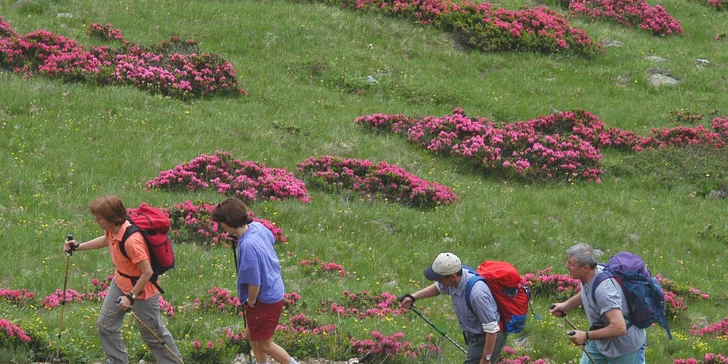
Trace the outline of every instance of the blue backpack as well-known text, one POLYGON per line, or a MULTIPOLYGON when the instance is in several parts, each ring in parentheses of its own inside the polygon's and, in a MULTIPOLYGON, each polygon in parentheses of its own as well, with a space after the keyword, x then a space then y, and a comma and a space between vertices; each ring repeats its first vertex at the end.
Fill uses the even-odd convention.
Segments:
POLYGON ((619 282, 625 295, 629 310, 629 315, 625 315, 628 328, 632 325, 645 329, 657 322, 665 329, 670 340, 672 340, 671 332, 665 314, 665 300, 663 290, 656 278, 651 276, 642 259, 638 256, 629 252, 620 252, 609 259, 606 265, 601 265, 605 268, 597 277, 592 287, 592 299, 596 300, 595 295, 596 288, 604 281, 611 278, 619 282))

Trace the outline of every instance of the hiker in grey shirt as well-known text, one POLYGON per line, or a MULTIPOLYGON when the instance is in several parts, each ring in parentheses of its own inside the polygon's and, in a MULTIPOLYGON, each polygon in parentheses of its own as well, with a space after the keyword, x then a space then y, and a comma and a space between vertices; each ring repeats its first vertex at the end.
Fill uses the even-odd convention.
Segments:
POLYGON ((505 330, 500 327, 500 315, 495 301, 489 288, 482 280, 475 283, 472 288, 470 298, 472 310, 469 309, 465 300, 465 293, 467 281, 475 275, 462 268, 461 260, 455 255, 451 253, 440 253, 431 267, 425 270, 424 274, 427 279, 437 282, 412 294, 406 294, 400 302, 401 307, 409 309, 415 300, 432 297, 442 294, 451 296, 452 303, 467 344, 467 355, 464 364, 487 364, 496 363, 507 338, 505 330))
MULTIPOLYGON (((586 344, 585 348, 597 364, 640 364, 639 349, 646 343, 646 331, 635 326, 627 324, 630 318, 627 304, 620 284, 613 278, 607 279, 598 285, 592 296, 592 286, 597 276, 603 268, 597 265, 597 254, 601 253, 583 242, 570 247, 567 251, 567 260, 566 267, 571 277, 580 280, 581 291, 565 302, 559 303, 553 306, 550 313, 559 316, 580 305, 584 307, 590 326, 589 331, 576 330, 574 335, 570 336, 571 341, 578 346, 586 344)), ((591 364, 589 357, 583 353, 580 364, 591 364)))

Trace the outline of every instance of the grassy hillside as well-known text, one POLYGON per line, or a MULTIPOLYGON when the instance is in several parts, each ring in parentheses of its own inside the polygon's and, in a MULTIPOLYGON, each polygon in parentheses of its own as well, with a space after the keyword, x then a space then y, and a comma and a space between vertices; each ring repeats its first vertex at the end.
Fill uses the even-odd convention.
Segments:
MULTIPOLYGON (((423 151, 397 136, 368 132, 353 122, 356 117, 377 113, 442 116, 461 106, 468 114, 505 122, 525 120, 563 110, 586 109, 607 124, 646 136, 652 127, 697 126, 676 123, 669 114, 678 111, 705 114, 704 125, 709 127, 709 115, 728 115, 728 42, 715 37, 728 32, 728 14, 693 1, 668 0, 661 3, 684 27, 685 35, 660 37, 605 21, 568 19, 598 41, 615 40, 623 43, 592 59, 565 54, 485 53, 461 48, 452 36, 407 20, 294 1, 96 1, 0 0, 0 15, 21 35, 42 28, 89 45, 107 44, 85 36, 89 23, 113 24, 129 41, 150 46, 174 36, 196 40, 203 52, 216 53, 232 63, 248 96, 179 100, 125 86, 104 86, 55 80, 39 76, 25 77, 0 69, 0 288, 33 291, 38 297, 36 305, 17 305, 0 298, 0 316, 56 342, 60 309, 43 309, 39 301, 62 287, 66 258, 61 245, 67 233, 83 241, 102 234, 85 208, 97 195, 117 194, 131 207, 143 202, 168 207, 187 200, 217 202, 225 198, 214 192, 145 191, 145 183, 157 174, 201 155, 226 150, 238 158, 297 173, 296 164, 311 156, 332 155, 394 163, 421 177, 454 188, 460 203, 423 211, 380 199, 367 200, 353 193, 331 193, 310 189, 311 202, 271 201, 251 205, 257 216, 277 223, 289 240, 278 248, 287 292, 299 292, 301 299, 281 322, 298 313, 339 326, 337 337, 295 344, 296 355, 344 359, 358 355, 334 349, 332 340, 369 339, 372 329, 390 335, 401 330, 415 346, 432 334, 442 354, 422 361, 452 363, 461 360, 461 353, 414 314, 361 319, 318 312, 328 298, 341 303, 342 291, 404 294, 428 285, 421 273, 440 251, 453 251, 471 266, 488 259, 511 261, 524 274, 549 267, 564 275, 565 248, 584 240, 610 254, 626 249, 641 255, 653 271, 685 288, 694 287, 712 295, 708 300, 685 298, 689 308, 671 319, 676 339, 669 342, 661 328, 648 329, 647 361, 655 363, 728 351, 726 339, 691 335, 689 330, 728 318, 726 300, 728 225, 725 215, 728 200, 707 198, 709 191, 725 188, 728 153, 707 148, 673 149, 635 153, 604 149, 602 184, 523 183, 489 175, 449 158, 423 151), (313 258, 342 265, 347 275, 309 273, 299 262, 313 258), (649 87, 648 74, 660 71, 682 81, 678 86, 649 87), (657 64, 645 58, 651 54, 667 59, 657 64), (708 66, 696 66, 697 59, 708 59, 708 66), (378 84, 364 82, 371 75, 378 84)), ((195 311, 192 300, 206 297, 213 286, 233 289, 234 264, 229 250, 176 240, 177 268, 162 280, 166 300, 177 308, 174 316, 164 316, 183 353, 193 352, 192 342, 214 340, 225 326, 240 332, 243 323, 232 312, 195 311)), ((546 321, 530 321, 524 341, 508 339, 519 354, 563 364, 580 355, 563 334, 568 329, 560 319, 545 316, 554 296, 536 296, 533 307, 546 321)), ((63 339, 66 358, 74 363, 100 361, 103 355, 93 325, 100 303, 90 302, 66 306, 63 339)), ((113 269, 106 251, 81 252, 72 256, 67 287, 81 292, 90 291, 92 278, 104 279, 113 269)), ((463 340, 447 297, 417 302, 423 313, 456 340, 463 340)), ((146 355, 136 328, 127 317, 126 343, 137 358, 146 355)), ((24 359, 26 351, 2 348, 0 362, 24 359)), ((526 3, 508 0, 494 4, 514 10, 526 3)), ((587 326, 583 313, 572 314, 577 325, 587 326)))

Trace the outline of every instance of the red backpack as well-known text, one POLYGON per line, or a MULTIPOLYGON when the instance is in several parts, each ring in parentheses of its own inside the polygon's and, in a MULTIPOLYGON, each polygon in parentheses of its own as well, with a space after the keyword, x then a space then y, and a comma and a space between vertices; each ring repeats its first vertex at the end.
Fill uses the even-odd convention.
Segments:
POLYGON ((485 261, 480 265, 476 271, 469 267, 463 266, 463 268, 476 275, 469 279, 466 285, 465 298, 468 308, 473 311, 470 299, 470 295, 473 285, 478 281, 484 281, 489 288, 497 305, 501 318, 500 326, 508 333, 517 333, 523 331, 527 317, 530 299, 530 292, 528 288, 521 284, 521 277, 516 268, 508 262, 494 261, 485 261))
MULTIPOLYGON (((127 228, 119 246, 121 252, 128 260, 129 258, 125 248, 125 243, 129 236, 136 232, 140 232, 143 236, 147 246, 150 256, 150 261, 153 271, 153 275, 150 281, 163 295, 164 291, 157 283, 158 277, 174 267, 174 255, 170 239, 167 234, 170 229, 170 220, 162 211, 143 203, 137 208, 132 208, 127 210, 128 216, 127 220, 133 224, 127 228)), ((128 275, 122 272, 117 270, 120 275, 131 280, 134 285, 140 277, 128 275)))

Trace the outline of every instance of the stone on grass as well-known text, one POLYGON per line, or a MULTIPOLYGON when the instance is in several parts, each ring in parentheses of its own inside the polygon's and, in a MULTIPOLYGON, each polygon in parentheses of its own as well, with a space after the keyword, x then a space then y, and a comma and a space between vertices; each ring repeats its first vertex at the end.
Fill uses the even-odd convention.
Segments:
POLYGON ((618 75, 616 79, 616 86, 621 87, 626 87, 629 82, 629 77, 626 75, 618 75))
POLYGON ((717 200, 724 199, 728 197, 728 190, 722 189, 724 190, 711 190, 709 194, 708 193, 708 198, 712 200, 717 200))
POLYGON ((73 18, 73 14, 71 13, 58 13, 56 17, 59 18, 73 18))
POLYGON ((31 0, 18 0, 13 3, 13 8, 18 9, 19 9, 25 6, 35 4, 35 1, 31 0))
POLYGON ((623 47, 623 43, 621 42, 620 41, 607 39, 602 42, 603 47, 623 47))
POLYGON ((658 73, 656 74, 651 74, 648 79, 649 85, 655 87, 667 86, 671 86, 678 85, 680 81, 672 77, 662 74, 658 73))
POLYGON ((656 56, 651 56, 653 55, 645 57, 645 59, 651 62, 658 63, 667 61, 667 59, 662 57, 656 56))

